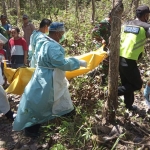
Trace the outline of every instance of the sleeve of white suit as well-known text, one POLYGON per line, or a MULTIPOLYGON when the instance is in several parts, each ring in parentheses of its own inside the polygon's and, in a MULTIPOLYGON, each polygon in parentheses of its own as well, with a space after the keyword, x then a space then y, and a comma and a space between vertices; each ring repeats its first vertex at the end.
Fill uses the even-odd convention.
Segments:
MULTIPOLYGON (((4 83, 4 79, 2 73, 1 64, 1 60, 0 61, 0 85, 3 85, 4 83)), ((1 59, 1 56, 0 58, 1 59)))
POLYGON ((5 114, 10 110, 10 106, 5 92, 2 86, 0 84, 0 112, 4 114, 5 114))

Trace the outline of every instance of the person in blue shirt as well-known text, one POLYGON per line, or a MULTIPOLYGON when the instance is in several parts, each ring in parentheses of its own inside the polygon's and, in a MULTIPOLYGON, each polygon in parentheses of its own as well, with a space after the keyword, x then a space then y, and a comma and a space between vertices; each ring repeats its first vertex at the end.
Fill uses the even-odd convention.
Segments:
POLYGON ((2 27, 6 30, 7 36, 6 38, 10 39, 8 38, 10 38, 11 30, 11 26, 7 21, 7 16, 5 15, 1 15, 1 23, 2 27))
POLYGON ((35 137, 39 135, 39 130, 41 123, 45 122, 54 118, 70 113, 74 109, 72 101, 69 93, 68 86, 68 82, 65 76, 65 71, 70 71, 75 70, 80 68, 80 66, 87 67, 87 63, 83 60, 79 60, 73 57, 65 58, 65 51, 63 47, 57 42, 61 39, 64 33, 65 29, 64 24, 59 22, 53 22, 50 26, 49 31, 54 33, 56 38, 55 40, 51 38, 47 37, 43 37, 45 41, 41 46, 40 50, 38 54, 37 65, 35 71, 25 89, 23 94, 17 111, 17 115, 13 125, 13 130, 17 131, 24 130, 26 136, 35 137))
MULTIPOLYGON (((5 15, 1 15, 0 20, 1 18, 1 30, 0 28, 1 31, 0 32, 3 32, 1 34, 6 38, 9 40, 10 39, 11 31, 11 26, 7 21, 7 16, 5 15)), ((10 55, 11 57, 8 41, 6 44, 5 42, 4 48, 6 51, 7 59, 10 59, 10 55)))

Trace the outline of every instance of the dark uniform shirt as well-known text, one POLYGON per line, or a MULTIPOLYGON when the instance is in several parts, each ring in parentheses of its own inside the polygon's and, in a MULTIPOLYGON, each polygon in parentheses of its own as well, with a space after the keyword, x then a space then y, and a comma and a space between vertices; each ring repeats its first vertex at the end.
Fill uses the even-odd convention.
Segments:
POLYGON ((99 24, 96 25, 92 31, 92 37, 96 39, 96 44, 100 45, 98 47, 102 46, 102 40, 105 40, 106 44, 106 47, 109 43, 109 38, 111 34, 111 26, 107 19, 102 20, 99 24))

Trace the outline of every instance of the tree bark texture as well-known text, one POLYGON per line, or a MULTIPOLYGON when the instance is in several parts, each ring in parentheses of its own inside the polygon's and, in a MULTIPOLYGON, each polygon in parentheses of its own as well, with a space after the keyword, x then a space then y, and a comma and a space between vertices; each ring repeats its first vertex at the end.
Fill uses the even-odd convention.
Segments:
POLYGON ((105 123, 109 122, 113 122, 115 120, 116 112, 118 105, 118 84, 118 66, 119 58, 120 44, 120 40, 121 22, 121 18, 123 10, 123 7, 122 0, 118 0, 120 1, 115 1, 114 5, 115 3, 114 7, 111 12, 111 30, 110 47, 109 64, 109 68, 108 85, 108 98, 105 104, 105 106, 103 114, 104 115, 103 118, 105 123))

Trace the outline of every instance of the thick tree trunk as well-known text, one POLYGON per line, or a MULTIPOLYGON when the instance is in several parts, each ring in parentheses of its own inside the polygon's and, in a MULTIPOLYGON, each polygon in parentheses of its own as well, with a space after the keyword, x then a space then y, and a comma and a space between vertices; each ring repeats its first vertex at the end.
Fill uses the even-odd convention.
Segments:
POLYGON ((103 115, 103 123, 111 122, 115 121, 116 112, 118 105, 117 97, 118 91, 118 65, 119 59, 120 41, 121 21, 122 11, 123 13, 123 7, 122 0, 118 0, 120 1, 115 1, 114 6, 114 7, 111 12, 111 20, 112 18, 111 25, 111 30, 110 47, 109 65, 109 69, 108 86, 108 99, 105 104, 103 115))

